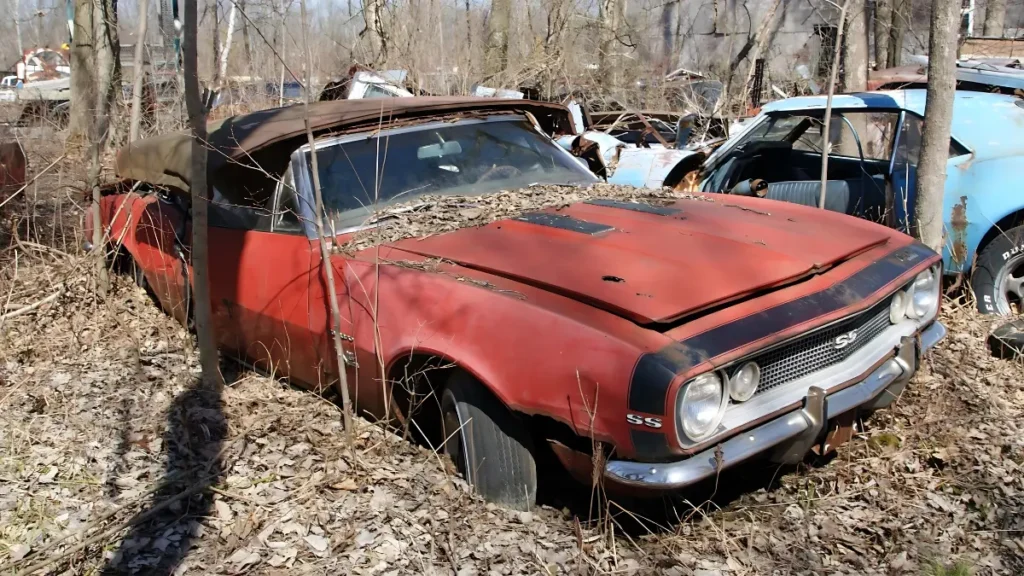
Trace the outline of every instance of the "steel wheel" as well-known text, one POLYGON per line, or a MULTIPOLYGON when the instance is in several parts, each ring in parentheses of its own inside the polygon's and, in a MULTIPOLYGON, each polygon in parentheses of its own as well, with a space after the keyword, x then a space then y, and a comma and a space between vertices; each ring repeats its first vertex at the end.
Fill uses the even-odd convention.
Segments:
POLYGON ((1014 312, 1013 305, 1018 313, 1024 308, 1024 253, 1012 257, 1001 267, 996 276, 995 283, 998 291, 996 301, 997 312, 1002 315, 1008 315, 1014 312))

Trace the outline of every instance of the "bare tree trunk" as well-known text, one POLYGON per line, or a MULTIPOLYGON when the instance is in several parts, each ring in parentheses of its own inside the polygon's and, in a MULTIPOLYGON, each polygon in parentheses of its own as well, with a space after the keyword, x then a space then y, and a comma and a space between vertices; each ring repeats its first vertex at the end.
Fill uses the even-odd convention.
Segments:
POLYGON ((191 157, 191 222, 192 226, 191 251, 193 303, 195 327, 198 343, 203 383, 207 389, 219 392, 224 384, 219 370, 218 353, 212 330, 208 269, 208 216, 207 147, 206 111, 201 101, 198 73, 197 44, 197 0, 184 0, 183 43, 183 58, 186 104, 192 134, 191 157))
POLYGON ((678 0, 670 0, 663 3, 660 19, 660 23, 662 39, 662 50, 660 66, 663 74, 667 74, 673 68, 675 55, 674 52, 675 41, 674 36, 675 23, 677 19, 676 12, 678 5, 678 0))
POLYGON ((129 140, 134 141, 138 139, 140 129, 142 109, 142 94, 146 72, 145 55, 145 42, 147 29, 148 11, 148 0, 139 0, 139 18, 134 55, 134 77, 132 95, 132 105, 130 123, 130 133, 129 140))
MULTIPOLYGON (((343 345, 341 337, 341 317, 332 263, 323 221, 324 215, 324 206, 314 137, 309 121, 309 105, 312 93, 307 89, 305 106, 306 110, 305 124, 307 137, 310 148, 311 171, 314 187, 316 210, 315 222, 319 239, 321 262, 326 278, 331 320, 332 343, 336 356, 338 375, 338 385, 343 407, 343 424, 350 443, 353 436, 352 413, 343 345)), ((308 38, 308 25, 305 0, 300 0, 300 6, 306 64, 307 69, 312 70, 313 61, 308 38)))
POLYGON ((875 70, 883 69, 887 66, 889 59, 888 55, 890 38, 890 30, 892 23, 892 13, 891 0, 875 0, 875 5, 873 17, 874 23, 875 70))
POLYGON ((509 37, 512 4, 511 0, 492 0, 491 7, 487 22, 487 41, 485 55, 485 72, 488 79, 493 78, 506 70, 508 65, 509 37))
POLYGON ((74 0, 74 14, 72 47, 70 56, 71 80, 71 93, 69 127, 69 139, 81 142, 87 139, 93 119, 92 109, 96 102, 96 69, 94 36, 95 28, 93 23, 94 19, 93 0, 74 0))
POLYGON ((917 170, 916 197, 912 230, 915 237, 934 250, 940 251, 942 247, 942 210, 946 168, 949 152, 951 126, 955 88, 955 76, 959 3, 946 0, 933 1, 930 29, 927 94, 926 99, 927 114, 922 139, 922 148, 917 170))
MULTIPOLYGON (((114 61, 114 50, 110 43, 112 41, 110 27, 116 27, 116 13, 112 14, 113 3, 99 0, 88 7, 93 13, 93 29, 96 83, 93 93, 93 110, 90 134, 90 166, 88 172, 89 185, 92 190, 93 242, 96 251, 95 258, 98 292, 104 296, 110 286, 106 268, 104 233, 101 224, 99 205, 100 199, 100 187, 101 157, 109 136, 113 83, 117 67, 114 61)), ((116 30, 113 34, 116 39, 116 30)))
MULTIPOLYGON (((844 42, 839 43, 845 50, 844 69, 845 73, 844 92, 859 92, 866 91, 869 54, 869 43, 867 23, 867 0, 850 0, 847 16, 847 27, 844 42)), ((839 142, 841 153, 846 156, 858 157, 860 152, 857 140, 852 133, 845 137, 848 132, 843 132, 839 142)), ((866 133, 867 123, 867 115, 857 114, 849 118, 851 126, 862 139, 866 133)))
POLYGON ((845 47, 845 92, 866 91, 869 53, 868 46, 868 33, 866 23, 867 9, 865 0, 850 0, 847 15, 847 22, 846 41, 837 44, 845 47))
POLYGON ((750 55, 750 66, 743 85, 743 89, 745 96, 750 94, 750 84, 755 73, 757 61, 766 48, 771 36, 770 31, 770 27, 774 20, 778 9, 783 0, 775 0, 765 16, 757 33, 757 39, 755 49, 750 55))
MULTIPOLYGON (((472 61, 472 30, 471 13, 470 0, 465 0, 464 6, 465 8, 466 36, 467 53, 470 55, 469 60, 472 61)), ((467 65, 467 74, 469 71, 467 65)))
POLYGON ((599 19, 601 27, 600 42, 598 58, 598 74, 600 81, 607 82, 613 86, 617 84, 616 80, 617 66, 616 60, 613 56, 620 42, 621 27, 624 20, 625 8, 625 0, 599 0, 599 19))
POLYGON ((1004 24, 1007 7, 1007 0, 988 0, 986 7, 983 34, 986 37, 1003 37, 1005 30, 1004 24))
POLYGON ((94 32, 96 79, 96 89, 105 100, 103 106, 105 138, 114 137, 123 126, 117 120, 122 117, 119 112, 121 100, 121 85, 120 44, 118 32, 117 0, 94 0, 94 32))
POLYGON ((16 40, 19 57, 23 58, 24 54, 20 22, 20 0, 15 0, 14 5, 14 11, 12 17, 15 29, 16 40))
POLYGON ((902 57, 905 31, 907 27, 910 9, 910 0, 892 0, 890 33, 888 45, 888 62, 886 67, 893 67, 900 66, 902 57))
MULTIPOLYGON (((43 19, 46 12, 45 11, 43 0, 37 0, 36 5, 35 36, 35 42, 37 46, 41 46, 45 45, 43 38, 43 19)), ((15 15, 19 14, 16 11, 15 15)))
MULTIPOLYGON (((248 24, 248 18, 243 18, 241 23, 242 27, 242 40, 245 57, 245 69, 251 69, 253 64, 252 44, 250 40, 248 24)), ((246 5, 244 0, 238 0, 240 11, 241 9, 244 14, 246 5)))
POLYGON ((212 63, 211 67, 212 81, 212 85, 216 86, 220 85, 221 79, 218 77, 220 56, 220 32, 219 9, 219 0, 212 0, 209 4, 209 9, 212 10, 212 26, 213 30, 212 39, 212 63))
POLYGON ((832 104, 842 50, 842 43, 847 11, 852 0, 845 0, 840 13, 834 49, 833 61, 830 73, 830 79, 828 87, 826 106, 822 131, 822 152, 821 175, 819 199, 819 208, 824 209, 826 201, 826 186, 828 178, 828 165, 832 104))
POLYGON ((216 90, 220 90, 225 82, 227 77, 227 67, 231 50, 233 35, 235 27, 238 5, 232 1, 228 21, 227 36, 220 49, 220 58, 218 72, 219 83, 216 87, 216 90))
POLYGON ((363 14, 365 25, 364 29, 360 32, 360 37, 367 37, 370 53, 369 61, 373 64, 385 62, 387 58, 387 47, 388 39, 383 27, 382 14, 384 0, 363 0, 363 14))

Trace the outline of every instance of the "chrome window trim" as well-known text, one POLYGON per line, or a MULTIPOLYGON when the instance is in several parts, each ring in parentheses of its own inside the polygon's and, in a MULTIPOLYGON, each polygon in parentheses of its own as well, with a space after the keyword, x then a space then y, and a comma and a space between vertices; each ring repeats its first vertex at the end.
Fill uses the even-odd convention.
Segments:
MULTIPOLYGON (((358 133, 346 134, 325 138, 313 143, 317 150, 353 141, 385 137, 398 134, 407 133, 447 126, 459 126, 493 122, 529 121, 524 114, 509 112, 483 118, 466 118, 454 122, 436 121, 384 129, 379 131, 373 130, 364 130, 358 133)), ((297 153, 304 154, 311 149, 310 144, 306 143, 298 148, 297 153)))

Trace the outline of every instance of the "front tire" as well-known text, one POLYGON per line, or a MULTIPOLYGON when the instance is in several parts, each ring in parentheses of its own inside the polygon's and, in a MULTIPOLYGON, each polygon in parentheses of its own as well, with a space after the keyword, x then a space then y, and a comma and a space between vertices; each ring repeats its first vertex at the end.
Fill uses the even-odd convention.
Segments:
POLYGON ((520 418, 503 405, 487 388, 466 372, 456 371, 449 380, 442 394, 441 404, 445 442, 444 448, 468 483, 487 500, 508 508, 520 510, 530 510, 536 501, 537 475, 532 441, 526 428, 520 418))
POLYGON ((1024 310, 1024 226, 1018 226, 1001 233, 978 253, 976 268, 972 277, 972 286, 977 302, 979 312, 986 314, 1012 315, 1014 305, 1018 313, 1024 310))

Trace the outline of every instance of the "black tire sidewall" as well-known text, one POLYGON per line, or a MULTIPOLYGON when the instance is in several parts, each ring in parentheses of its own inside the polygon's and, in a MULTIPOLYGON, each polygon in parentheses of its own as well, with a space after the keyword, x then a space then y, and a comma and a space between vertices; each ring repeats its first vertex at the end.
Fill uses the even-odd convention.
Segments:
MULTIPOLYGON (((463 462, 455 462, 475 490, 487 499, 507 507, 523 510, 529 510, 536 501, 537 476, 532 439, 523 422, 481 383, 467 373, 459 371, 450 378, 442 394, 442 410, 456 410, 461 424, 458 431, 444 429, 445 438, 454 433, 460 437, 463 462)), ((444 452, 451 454, 446 443, 444 452)), ((442 413, 442 422, 447 421, 442 413)))
POLYGON ((996 302, 1000 296, 999 289, 996 285, 996 279, 1009 260, 1015 256, 1024 253, 1024 226, 1018 226, 1001 233, 979 252, 976 262, 976 267, 972 277, 972 289, 976 298, 978 311, 983 314, 999 314, 996 302))

